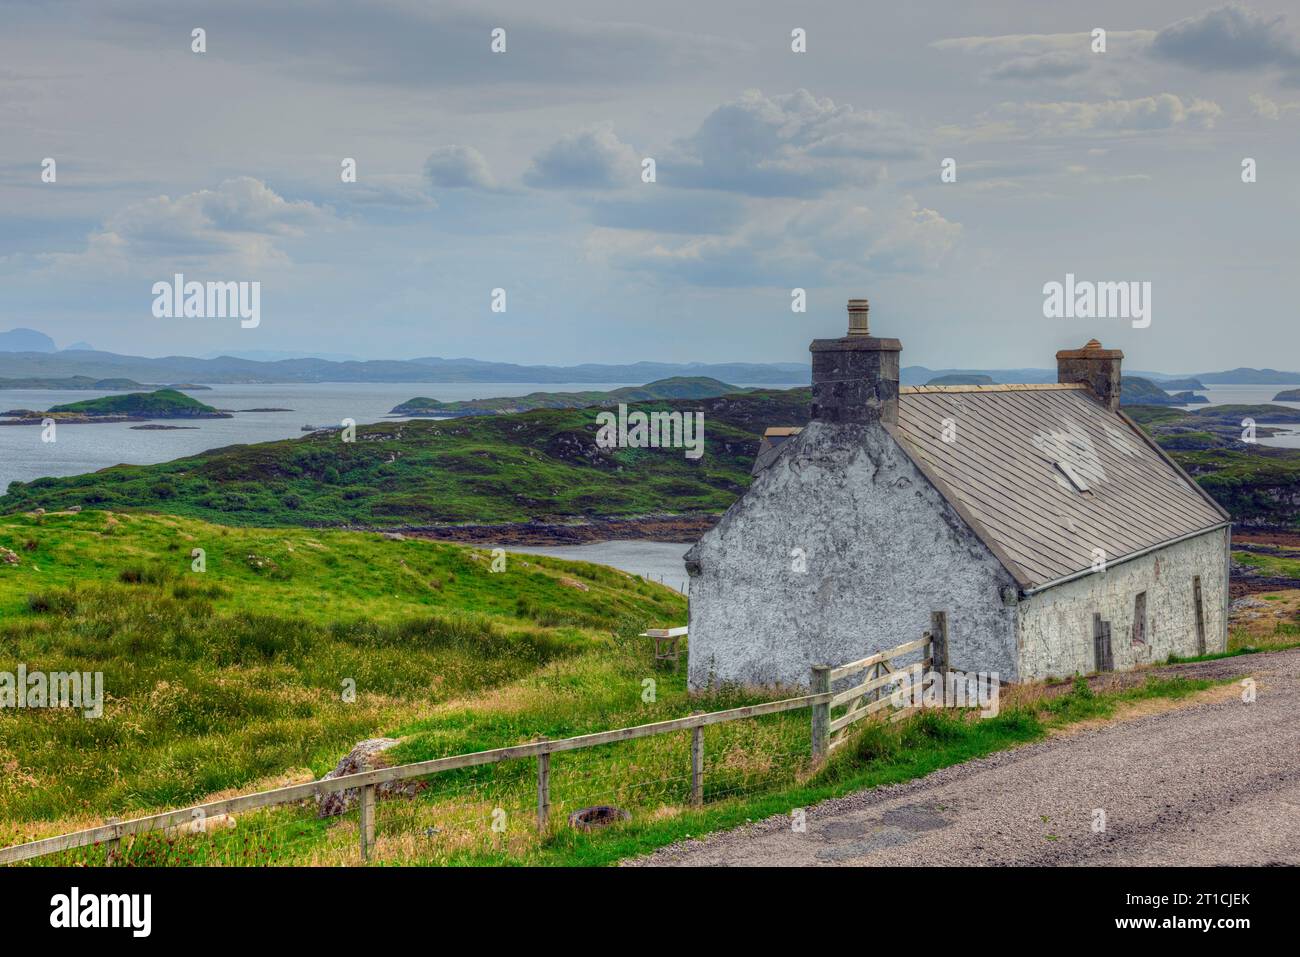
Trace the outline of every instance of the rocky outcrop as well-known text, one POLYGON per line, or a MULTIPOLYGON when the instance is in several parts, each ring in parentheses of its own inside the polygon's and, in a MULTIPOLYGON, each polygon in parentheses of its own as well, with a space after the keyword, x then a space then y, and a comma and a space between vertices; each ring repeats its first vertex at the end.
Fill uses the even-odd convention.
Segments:
MULTIPOLYGON (((383 738, 362 740, 339 762, 335 769, 324 776, 321 780, 328 780, 392 766, 383 753, 400 743, 399 739, 383 738)), ((318 817, 323 818, 342 814, 355 806, 358 800, 358 788, 349 788, 327 794, 320 798, 318 804, 318 817)), ((376 788, 376 798, 381 799, 392 797, 410 797, 424 789, 426 782, 417 780, 386 782, 376 788)))

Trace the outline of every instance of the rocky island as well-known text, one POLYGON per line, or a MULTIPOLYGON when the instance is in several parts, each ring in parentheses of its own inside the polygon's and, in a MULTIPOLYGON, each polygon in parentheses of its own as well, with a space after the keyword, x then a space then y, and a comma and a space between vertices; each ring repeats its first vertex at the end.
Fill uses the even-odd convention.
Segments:
POLYGON ((26 409, 16 409, 1 413, 0 425, 38 425, 48 418, 63 424, 85 424, 156 420, 233 418, 231 414, 214 408, 173 389, 160 389, 152 392, 109 396, 54 406, 44 412, 26 409))
POLYGON ((452 417, 509 414, 542 409, 568 409, 660 400, 700 399, 750 391, 709 377, 671 377, 635 387, 626 387, 608 391, 558 392, 537 392, 522 396, 444 402, 424 397, 414 398, 395 407, 390 415, 452 417))

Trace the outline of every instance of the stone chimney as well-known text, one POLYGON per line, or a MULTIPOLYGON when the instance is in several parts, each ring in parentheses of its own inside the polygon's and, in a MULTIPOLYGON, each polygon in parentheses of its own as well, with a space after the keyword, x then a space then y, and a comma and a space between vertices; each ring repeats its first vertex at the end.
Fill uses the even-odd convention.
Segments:
POLYGON ((1120 404, 1122 351, 1104 349, 1096 339, 1091 339, 1080 349, 1059 351, 1056 355, 1059 383, 1082 383, 1088 385, 1095 396, 1111 411, 1118 411, 1120 404))
POLYGON ((846 336, 836 339, 818 339, 811 342, 812 364, 812 419, 821 421, 839 423, 897 422, 898 414, 900 340, 874 337, 870 334, 868 324, 868 300, 855 299, 848 302, 849 325, 846 336))

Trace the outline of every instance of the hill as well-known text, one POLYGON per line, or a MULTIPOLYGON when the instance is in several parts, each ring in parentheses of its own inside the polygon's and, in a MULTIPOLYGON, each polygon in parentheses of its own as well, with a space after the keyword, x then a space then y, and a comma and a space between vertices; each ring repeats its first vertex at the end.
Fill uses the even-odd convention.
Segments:
POLYGON ((1148 379, 1132 376, 1122 376, 1121 383, 1121 405, 1173 405, 1184 404, 1186 400, 1177 399, 1148 379))
POLYGON ((1150 377, 1155 384, 1166 391, 1204 391, 1206 387, 1200 380, 1195 377, 1171 378, 1162 378, 1150 377))
POLYGON ((1300 389, 1293 389, 1289 390, 1284 390, 1279 392, 1273 397, 1273 401, 1285 401, 1300 402, 1300 389))
POLYGON ((84 376, 73 376, 62 378, 32 377, 0 379, 0 390, 16 390, 121 391, 147 388, 142 384, 130 379, 96 379, 84 376))
POLYGON ((187 418, 220 417, 224 415, 214 408, 173 389, 160 389, 152 392, 110 396, 53 406, 47 411, 52 414, 60 413, 83 416, 121 416, 157 418, 187 418))
POLYGON ((994 380, 990 376, 982 374, 967 374, 955 373, 935 377, 924 383, 926 385, 936 386, 953 385, 985 385, 994 384, 994 380))
POLYGON ((748 484, 750 467, 764 428, 774 423, 801 423, 806 420, 810 390, 750 392, 698 400, 669 400, 629 407, 704 413, 704 453, 700 459, 688 459, 681 448, 599 448, 595 441, 598 409, 546 409, 515 415, 491 415, 443 421, 394 422, 357 427, 356 442, 344 443, 338 433, 314 433, 298 439, 219 449, 156 466, 118 466, 87 475, 12 483, 0 502, 0 513, 75 505, 159 511, 242 525, 335 525, 386 527, 580 520, 603 517, 723 511, 748 484))
MULTIPOLYGON (((1295 530, 1300 524, 1300 450, 1243 442, 1243 419, 1287 425, 1300 425, 1300 410, 1274 405, 1224 405, 1188 411, 1158 406, 1132 406, 1125 410, 1208 492, 1229 511, 1240 528, 1295 530)), ((1278 429, 1256 424, 1256 438, 1266 438, 1278 429)))
POLYGON ((1239 367, 1231 370, 1198 374, 1195 378, 1207 384, 1294 384, 1300 382, 1300 372, 1282 371, 1266 368, 1262 369, 1239 367))
POLYGON ((461 401, 443 402, 423 397, 414 398, 395 407, 391 414, 454 416, 514 413, 543 408, 579 408, 668 399, 690 399, 709 398, 747 390, 707 377, 673 377, 634 387, 626 387, 609 391, 567 392, 536 392, 520 397, 506 397, 461 401))
POLYGON ((460 358, 425 357, 407 360, 336 361, 317 357, 263 361, 227 356, 208 359, 179 356, 151 358, 97 351, 53 352, 42 348, 29 351, 0 351, 0 377, 54 377, 130 378, 147 382, 252 383, 377 382, 503 382, 576 383, 645 382, 676 376, 707 376, 724 381, 784 385, 808 384, 811 368, 805 363, 723 363, 715 364, 639 362, 627 364, 583 364, 572 366, 525 365, 460 358))
POLYGON ((57 351, 54 341, 47 336, 35 330, 24 328, 16 328, 0 334, 0 352, 18 352, 53 353, 57 351))
MULTIPOLYGON (((337 433, 315 433, 299 439, 219 449, 155 466, 118 466, 90 474, 12 483, 0 502, 0 514, 73 506, 162 512, 237 525, 409 528, 516 523, 554 523, 720 513, 748 486, 750 468, 764 429, 772 424, 799 425, 807 421, 809 390, 745 392, 708 399, 632 404, 631 410, 703 411, 705 441, 702 459, 689 460, 680 449, 600 449, 594 441, 598 409, 549 409, 439 421, 397 422, 358 427, 355 443, 343 443, 337 433)), ((1282 406, 1217 406, 1191 411, 1156 405, 1126 406, 1126 410, 1243 523, 1260 527, 1294 528, 1300 505, 1300 451, 1242 443, 1242 418, 1279 424, 1300 423, 1300 411, 1282 406)), ((1270 434, 1268 426, 1256 426, 1261 438, 1270 434)))

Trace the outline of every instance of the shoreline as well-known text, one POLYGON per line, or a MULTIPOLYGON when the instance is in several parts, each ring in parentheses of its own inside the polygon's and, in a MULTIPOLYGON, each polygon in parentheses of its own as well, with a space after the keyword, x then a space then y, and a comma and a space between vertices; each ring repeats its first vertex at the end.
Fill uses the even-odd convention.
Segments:
POLYGON ((465 544, 548 546, 576 545, 619 540, 650 540, 674 543, 692 544, 722 516, 705 514, 645 516, 627 519, 599 519, 576 523, 551 523, 537 521, 480 525, 410 526, 356 529, 384 534, 400 533, 404 536, 465 544))

